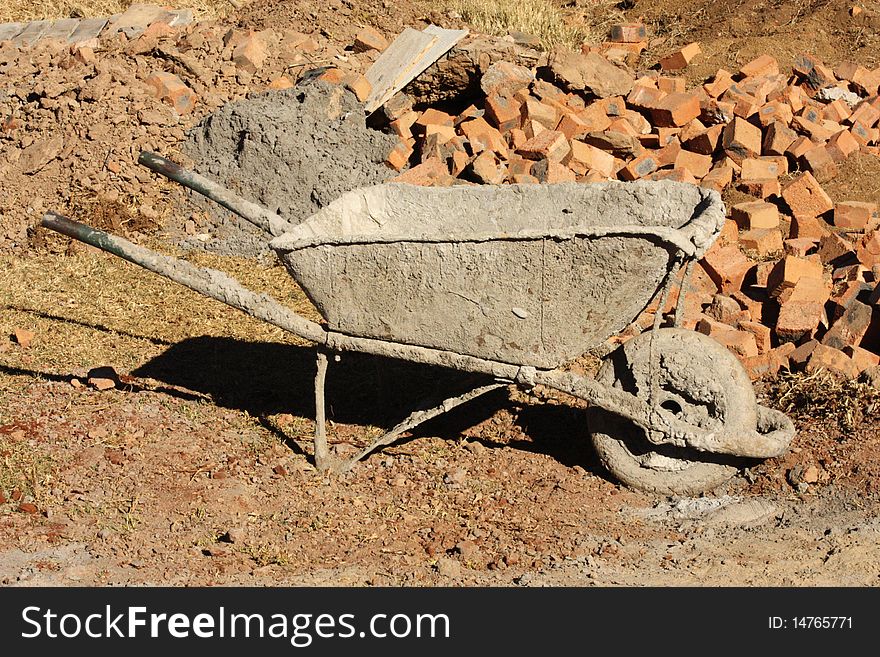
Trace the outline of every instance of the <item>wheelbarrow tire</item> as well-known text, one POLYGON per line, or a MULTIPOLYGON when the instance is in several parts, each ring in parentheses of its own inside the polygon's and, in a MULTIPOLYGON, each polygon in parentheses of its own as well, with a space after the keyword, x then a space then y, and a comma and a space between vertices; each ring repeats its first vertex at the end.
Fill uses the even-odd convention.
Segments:
MULTIPOLYGON (((758 408, 753 388, 746 372, 734 355, 712 338, 692 331, 671 328, 658 330, 655 335, 655 352, 659 358, 658 374, 659 404, 683 420, 709 430, 727 429, 749 431, 756 428, 758 408)), ((709 491, 730 479, 746 460, 669 445, 655 445, 649 442, 643 432, 624 418, 593 406, 588 417, 593 442, 602 463, 611 474, 627 486, 662 495, 686 495, 709 491)), ((597 375, 598 382, 630 392, 647 401, 651 390, 651 332, 646 332, 628 341, 608 357, 597 375)))

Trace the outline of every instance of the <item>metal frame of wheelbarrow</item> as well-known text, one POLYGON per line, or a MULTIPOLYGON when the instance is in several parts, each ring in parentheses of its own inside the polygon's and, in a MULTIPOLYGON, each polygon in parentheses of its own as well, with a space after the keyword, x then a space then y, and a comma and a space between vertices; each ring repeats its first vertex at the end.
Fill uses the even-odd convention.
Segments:
MULTIPOLYGON (((684 422, 656 403, 658 391, 655 375, 647 402, 628 392, 558 369, 545 370, 414 345, 352 336, 328 329, 293 312, 268 295, 255 293, 220 271, 195 266, 183 260, 166 256, 49 211, 42 219, 43 226, 123 258, 211 298, 232 306, 317 345, 315 389, 316 419, 314 450, 316 466, 321 470, 346 471, 372 451, 397 440, 405 432, 464 403, 505 385, 515 384, 527 388, 543 384, 627 419, 641 429, 651 444, 693 448, 698 451, 752 458, 768 458, 782 455, 795 432, 792 423, 783 413, 758 405, 758 427, 750 431, 709 431, 684 422), (437 406, 414 412, 349 460, 340 461, 330 454, 327 444, 324 392, 329 352, 358 352, 492 376, 496 382, 475 388, 459 396, 447 398, 437 406)), ((138 162, 214 200, 274 236, 283 233, 290 225, 264 208, 242 199, 227 189, 152 153, 142 153, 138 162)), ((668 229, 638 227, 637 233, 664 242, 672 253, 672 263, 661 286, 661 310, 665 305, 682 266, 687 261, 681 286, 686 284, 698 247, 668 229)), ((675 312, 675 324, 681 323, 683 288, 675 312)), ((656 314, 652 334, 659 330, 662 311, 656 314)), ((660 360, 651 343, 651 363, 660 360)), ((599 228, 595 234, 609 235, 609 228, 599 228)), ((622 228, 620 234, 629 235, 635 231, 622 228)))

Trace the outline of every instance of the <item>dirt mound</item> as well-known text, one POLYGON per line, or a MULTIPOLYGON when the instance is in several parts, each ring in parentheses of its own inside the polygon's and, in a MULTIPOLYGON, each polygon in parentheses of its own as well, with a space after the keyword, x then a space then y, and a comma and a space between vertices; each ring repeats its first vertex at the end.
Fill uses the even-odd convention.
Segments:
MULTIPOLYGON (((197 170, 249 199, 261 204, 294 223, 299 223, 349 189, 384 182, 392 172, 383 162, 394 143, 394 138, 366 127, 363 108, 352 93, 342 88, 315 80, 281 92, 259 95, 246 100, 228 104, 204 120, 191 131, 182 149, 193 159, 197 170)), ((217 233, 222 239, 221 250, 240 252, 240 240, 228 229, 217 233)), ((214 205, 207 210, 227 228, 244 222, 230 220, 231 214, 214 205)))

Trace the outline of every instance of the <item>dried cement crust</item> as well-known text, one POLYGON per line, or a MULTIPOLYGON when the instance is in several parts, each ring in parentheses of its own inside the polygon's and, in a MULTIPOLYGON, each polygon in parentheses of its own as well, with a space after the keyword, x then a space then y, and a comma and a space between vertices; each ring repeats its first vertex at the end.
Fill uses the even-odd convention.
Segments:
MULTIPOLYGON (((743 367, 729 351, 710 337, 683 329, 661 329, 656 333, 654 347, 660 359, 657 373, 659 388, 658 402, 665 408, 676 412, 682 420, 711 431, 725 430, 748 432, 754 431, 758 418, 758 408, 753 388, 743 367)), ((667 446, 653 446, 629 423, 601 409, 591 408, 587 416, 594 444, 602 462, 613 475, 627 485, 658 494, 692 494, 713 489, 735 474, 738 460, 667 446)), ((651 380, 651 335, 649 331, 627 342, 606 360, 597 377, 598 382, 608 386, 615 385, 646 400, 650 398, 651 380)))
POLYGON ((691 248, 705 248, 717 236, 724 210, 716 194, 690 184, 636 183, 483 186, 439 188, 387 185, 351 192, 271 244, 326 319, 331 330, 353 335, 435 348, 508 363, 550 369, 576 357, 626 327, 652 299, 667 272, 673 250, 666 240, 678 241, 691 248))

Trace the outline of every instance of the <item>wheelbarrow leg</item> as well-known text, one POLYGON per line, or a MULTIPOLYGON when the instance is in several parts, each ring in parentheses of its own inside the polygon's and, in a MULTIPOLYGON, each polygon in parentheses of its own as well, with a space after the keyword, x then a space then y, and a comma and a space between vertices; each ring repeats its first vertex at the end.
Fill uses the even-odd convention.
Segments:
POLYGON ((349 472, 356 463, 380 447, 393 443, 404 433, 435 417, 443 414, 460 405, 501 387, 508 386, 509 382, 498 382, 472 389, 459 396, 448 398, 433 408, 413 412, 408 417, 381 436, 376 439, 359 453, 350 459, 340 463, 337 468, 339 472, 349 472))
POLYGON ((314 440, 314 455, 316 468, 322 472, 331 469, 332 465, 327 442, 325 407, 325 383, 328 364, 327 356, 323 350, 317 350, 317 365, 315 381, 315 412, 316 422, 314 440))

